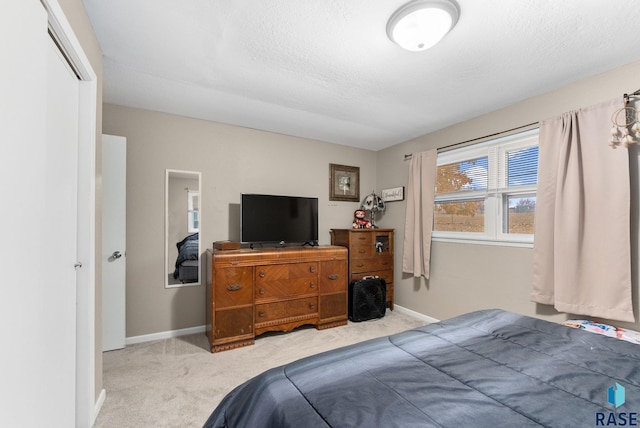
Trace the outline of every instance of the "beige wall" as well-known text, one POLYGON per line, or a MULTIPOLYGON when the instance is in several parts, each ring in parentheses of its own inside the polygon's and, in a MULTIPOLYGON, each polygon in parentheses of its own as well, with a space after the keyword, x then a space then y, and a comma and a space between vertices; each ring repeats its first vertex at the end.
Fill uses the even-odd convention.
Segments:
MULTIPOLYGON (((431 277, 429 281, 415 279, 401 274, 401 268, 405 207, 405 202, 393 202, 388 204, 384 219, 378 223, 383 226, 396 228, 398 237, 396 241, 397 254, 396 261, 395 296, 397 304, 435 318, 442 319, 477 309, 498 307, 530 315, 557 320, 566 319, 566 314, 556 314, 552 308, 530 302, 529 297, 532 266, 532 249, 435 242, 432 248, 431 277)), ((389 148, 378 152, 377 189, 406 185, 409 162, 404 162, 404 154, 440 147, 491 134, 534 122, 571 110, 602 102, 636 90, 640 85, 640 62, 638 62, 518 103, 511 106, 389 148)), ((638 317, 638 195, 637 150, 634 146, 631 150, 632 168, 632 193, 636 201, 633 205, 632 218, 633 253, 634 303, 635 312, 638 317)), ((639 330, 640 323, 628 325, 639 330)))
POLYGON ((210 247, 213 241, 230 239, 236 231, 230 231, 230 224, 237 225, 236 213, 242 192, 265 193, 319 197, 319 238, 321 244, 329 244, 329 229, 350 227, 358 203, 329 201, 329 163, 336 163, 360 167, 361 196, 374 189, 376 180, 376 153, 365 150, 155 112, 104 104, 103 128, 105 133, 127 137, 127 307, 127 337, 205 325, 205 286, 164 289, 164 180, 166 168, 202 172, 201 183, 202 222, 200 235, 204 249, 210 247))
POLYGON ((96 144, 96 255, 95 266, 96 270, 95 289, 96 302, 95 311, 96 316, 95 331, 95 392, 97 397, 103 387, 102 372, 102 340, 101 307, 101 292, 102 288, 101 271, 101 154, 101 143, 100 136, 102 132, 102 97, 103 65, 102 52, 97 41, 96 37, 81 0, 57 0, 63 11, 93 68, 97 78, 97 106, 96 129, 98 138, 96 144))

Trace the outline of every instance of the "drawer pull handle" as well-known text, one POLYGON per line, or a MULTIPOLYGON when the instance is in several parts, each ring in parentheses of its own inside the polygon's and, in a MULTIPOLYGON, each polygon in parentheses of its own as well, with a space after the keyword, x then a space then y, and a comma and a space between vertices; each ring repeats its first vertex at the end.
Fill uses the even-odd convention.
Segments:
POLYGON ((263 288, 260 288, 259 293, 260 294, 265 294, 266 292, 267 291, 263 288))
POLYGON ((337 280, 339 277, 339 275, 335 274, 331 274, 327 277, 331 280, 337 280))
POLYGON ((259 311, 259 317, 265 317, 265 315, 266 315, 264 311, 259 311))
POLYGON ((315 273, 316 272, 316 268, 315 266, 311 266, 309 270, 310 270, 311 273, 315 273))
POLYGON ((356 265, 358 267, 362 267, 365 265, 361 263, 356 265))
POLYGON ((267 275, 266 274, 264 271, 260 271, 259 274, 260 277, 263 278, 267 275))
POLYGON ((356 239, 360 240, 364 240, 367 238, 363 236, 361 236, 356 239))
POLYGON ((314 303, 310 303, 309 306, 310 309, 315 309, 316 305, 314 303))
POLYGON ((310 288, 312 288, 312 289, 316 287, 316 284, 312 282, 310 284, 310 288))
POLYGON ((228 286, 227 285, 227 290, 230 291, 237 291, 241 289, 242 287, 242 285, 238 284, 232 284, 228 286))
POLYGON ((358 252, 362 254, 366 252, 366 250, 362 249, 361 248, 358 252))

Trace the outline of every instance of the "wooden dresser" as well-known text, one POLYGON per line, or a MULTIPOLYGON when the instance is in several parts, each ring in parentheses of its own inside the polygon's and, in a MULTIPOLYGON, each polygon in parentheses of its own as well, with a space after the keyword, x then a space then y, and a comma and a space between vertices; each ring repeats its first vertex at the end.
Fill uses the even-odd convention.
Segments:
POLYGON ((347 324, 347 258, 348 252, 346 248, 335 246, 276 248, 270 249, 208 250, 206 256, 210 259, 208 275, 210 285, 207 289, 207 331, 212 353, 253 344, 256 336, 269 331, 288 331, 306 324, 314 325, 318 330, 347 324))
POLYGON ((394 270, 393 229, 331 229, 331 244, 348 247, 349 253, 348 273, 350 281, 361 279, 366 276, 378 276, 385 280, 387 289, 386 293, 387 305, 392 311, 394 306, 394 290, 393 286, 394 270))

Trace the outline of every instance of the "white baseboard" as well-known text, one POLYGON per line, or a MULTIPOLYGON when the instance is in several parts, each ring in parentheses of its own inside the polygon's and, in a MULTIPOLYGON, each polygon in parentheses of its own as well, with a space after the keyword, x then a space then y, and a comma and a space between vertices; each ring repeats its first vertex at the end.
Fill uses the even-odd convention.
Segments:
POLYGON ((93 426, 104 403, 106 398, 106 390, 102 389, 96 401, 94 408, 93 416, 91 425, 93 426))
POLYGON ((441 321, 439 320, 431 317, 415 311, 406 308, 398 305, 394 303, 394 311, 397 310, 398 312, 406 314, 425 321, 429 323, 433 323, 441 321))
POLYGON ((125 345, 129 345, 151 341, 158 340, 166 339, 186 335, 202 333, 206 333, 206 325, 194 327, 188 328, 168 331, 136 336, 128 337, 125 340, 125 345))
MULTIPOLYGON (((125 345, 129 345, 146 342, 171 338, 186 335, 202 333, 206 333, 206 325, 176 330, 168 331, 136 336, 128 337, 125 340, 125 345)), ((403 307, 396 304, 394 306, 394 310, 425 321, 429 323, 439 322, 439 320, 403 307)))

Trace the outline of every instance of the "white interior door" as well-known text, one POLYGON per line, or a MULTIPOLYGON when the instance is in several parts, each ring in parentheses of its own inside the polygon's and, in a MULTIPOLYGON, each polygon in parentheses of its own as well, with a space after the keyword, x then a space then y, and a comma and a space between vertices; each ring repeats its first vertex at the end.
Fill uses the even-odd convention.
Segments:
POLYGON ((103 199, 102 206, 103 210, 102 225, 102 335, 103 351, 107 351, 124 348, 126 331, 126 313, 125 309, 126 295, 126 149, 126 139, 122 137, 109 135, 102 135, 102 189, 103 199))

